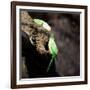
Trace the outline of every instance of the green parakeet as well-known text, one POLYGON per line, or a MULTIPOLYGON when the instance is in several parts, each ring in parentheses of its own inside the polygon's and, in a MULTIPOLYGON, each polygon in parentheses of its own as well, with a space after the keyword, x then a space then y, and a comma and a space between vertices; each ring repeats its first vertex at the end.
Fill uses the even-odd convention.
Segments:
MULTIPOLYGON (((51 32, 51 34, 49 40, 48 46, 50 53, 52 56, 52 57, 48 66, 47 71, 48 72, 53 61, 53 59, 54 61, 56 57, 58 52, 58 49, 54 39, 54 34, 51 32)), ((44 21, 40 19, 34 19, 34 22, 39 25, 44 27, 47 31, 51 31, 51 29, 51 27, 44 21)))

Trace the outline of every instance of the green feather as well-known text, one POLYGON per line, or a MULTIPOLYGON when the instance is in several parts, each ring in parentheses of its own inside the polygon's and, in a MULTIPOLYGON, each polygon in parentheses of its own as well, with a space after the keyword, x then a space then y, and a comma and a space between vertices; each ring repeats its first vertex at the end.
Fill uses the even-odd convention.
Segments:
POLYGON ((49 40, 49 44, 48 45, 50 52, 52 56, 52 58, 48 66, 47 70, 48 72, 53 61, 54 59, 55 61, 58 51, 58 49, 55 42, 54 37, 53 35, 52 35, 49 40))
POLYGON ((51 53, 53 57, 57 55, 58 50, 55 42, 54 37, 50 37, 49 42, 49 46, 48 44, 50 52, 51 53))

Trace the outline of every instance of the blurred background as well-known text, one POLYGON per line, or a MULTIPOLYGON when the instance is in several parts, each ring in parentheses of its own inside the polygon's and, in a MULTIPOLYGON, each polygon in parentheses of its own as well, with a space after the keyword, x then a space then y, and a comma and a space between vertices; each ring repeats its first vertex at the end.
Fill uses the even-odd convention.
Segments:
POLYGON ((29 15, 33 18, 36 18, 41 19, 47 22, 51 27, 54 33, 55 33, 55 37, 57 45, 59 50, 57 60, 55 62, 56 66, 56 70, 59 75, 62 76, 76 76, 80 75, 80 13, 61 12, 45 11, 38 10, 34 11, 35 10, 29 10, 31 11, 28 10, 29 15))

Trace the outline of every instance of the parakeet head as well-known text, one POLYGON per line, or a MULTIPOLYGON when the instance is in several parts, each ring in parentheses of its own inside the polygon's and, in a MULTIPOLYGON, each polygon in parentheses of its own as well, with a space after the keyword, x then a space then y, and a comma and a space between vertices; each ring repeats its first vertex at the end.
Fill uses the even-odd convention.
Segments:
POLYGON ((40 19, 33 19, 36 24, 38 24, 38 25, 43 27, 44 28, 46 29, 44 30, 51 31, 51 27, 44 21, 40 19))

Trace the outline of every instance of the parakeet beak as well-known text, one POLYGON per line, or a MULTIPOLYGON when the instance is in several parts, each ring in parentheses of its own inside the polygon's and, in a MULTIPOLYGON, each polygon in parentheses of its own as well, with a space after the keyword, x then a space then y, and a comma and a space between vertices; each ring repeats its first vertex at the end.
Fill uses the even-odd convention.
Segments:
POLYGON ((46 30, 51 31, 51 27, 46 23, 43 23, 43 26, 46 30))

